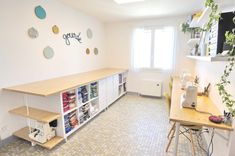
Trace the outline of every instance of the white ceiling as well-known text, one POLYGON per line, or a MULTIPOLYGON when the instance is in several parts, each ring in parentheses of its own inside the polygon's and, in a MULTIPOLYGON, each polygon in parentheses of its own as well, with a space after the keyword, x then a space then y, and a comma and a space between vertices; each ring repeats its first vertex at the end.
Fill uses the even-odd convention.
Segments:
MULTIPOLYGON (((188 14, 197 12, 203 8, 205 0, 146 0, 143 2, 132 3, 119 5, 112 0, 60 0, 65 4, 70 6, 82 12, 95 17, 105 22, 112 22, 129 20, 138 19, 149 18, 160 17, 175 16, 188 14)), ((223 5, 227 4, 235 0, 218 0, 218 2, 223 3, 223 5)))

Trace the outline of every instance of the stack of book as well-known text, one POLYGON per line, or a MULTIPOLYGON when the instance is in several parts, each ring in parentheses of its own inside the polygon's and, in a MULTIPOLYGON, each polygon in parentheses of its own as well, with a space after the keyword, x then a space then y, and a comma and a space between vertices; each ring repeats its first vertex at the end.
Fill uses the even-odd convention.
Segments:
POLYGON ((88 97, 88 92, 86 86, 81 86, 83 87, 78 88, 78 98, 81 103, 85 103, 86 102, 89 100, 88 97))
POLYGON ((97 97, 98 95, 98 83, 96 82, 92 83, 90 85, 90 97, 91 99, 97 97))
POLYGON ((79 108, 79 116, 80 124, 81 124, 86 121, 86 120, 90 118, 89 110, 90 106, 89 108, 89 104, 90 103, 86 104, 79 108))
POLYGON ((65 132, 68 133, 69 132, 79 124, 77 119, 77 115, 76 110, 72 112, 67 114, 67 115, 64 116, 65 128, 65 132))
POLYGON ((63 108, 64 112, 65 112, 75 107, 76 107, 76 98, 75 91, 67 91, 69 92, 65 92, 62 94, 63 102, 63 108))

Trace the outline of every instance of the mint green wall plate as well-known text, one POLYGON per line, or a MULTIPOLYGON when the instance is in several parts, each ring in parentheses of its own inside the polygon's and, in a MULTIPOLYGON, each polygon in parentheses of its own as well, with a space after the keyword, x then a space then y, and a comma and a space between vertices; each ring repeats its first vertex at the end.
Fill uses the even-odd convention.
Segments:
POLYGON ((53 58, 54 54, 54 50, 49 46, 48 46, 44 48, 43 53, 43 54, 46 59, 50 59, 53 58))
POLYGON ((91 29, 89 29, 91 28, 87 29, 87 38, 90 39, 93 37, 93 34, 91 29))
POLYGON ((46 17, 46 12, 43 7, 42 8, 39 4, 39 6, 35 7, 35 15, 40 19, 45 19, 46 17))

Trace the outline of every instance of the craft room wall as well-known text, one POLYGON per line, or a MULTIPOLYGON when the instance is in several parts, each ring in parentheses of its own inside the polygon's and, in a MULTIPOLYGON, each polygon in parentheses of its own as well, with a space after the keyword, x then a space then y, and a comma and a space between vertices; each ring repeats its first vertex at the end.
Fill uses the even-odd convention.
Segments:
MULTIPOLYGON (((196 75, 198 75, 200 79, 199 81, 202 87, 206 86, 209 83, 211 83, 210 93, 210 97, 213 102, 217 105, 221 112, 223 112, 223 110, 226 110, 226 106, 222 102, 221 98, 218 93, 218 91, 216 85, 219 81, 223 73, 225 67, 228 62, 209 62, 197 61, 196 64, 195 69, 196 75)), ((228 155, 230 156, 235 155, 234 147, 233 149, 232 147, 230 152, 229 150, 229 146, 234 145, 235 141, 235 135, 234 131, 231 135, 231 138, 230 138, 232 142, 229 145, 228 142, 225 138, 228 138, 228 133, 225 131, 220 130, 216 130, 217 133, 215 134, 214 143, 214 150, 215 156, 228 155)), ((231 81, 231 85, 227 86, 228 92, 232 94, 233 97, 235 97, 235 72, 233 71, 230 76, 229 79, 231 81)), ((209 141, 210 137, 210 135, 205 135, 208 141, 209 141)))
MULTIPOLYGON (((210 98, 219 109, 222 113, 225 110, 227 110, 225 104, 222 103, 222 101, 221 97, 218 92, 217 86, 216 85, 219 81, 221 77, 228 62, 227 61, 219 62, 212 62, 196 61, 195 66, 195 73, 199 78, 199 82, 201 89, 209 84, 207 83, 211 83, 210 92, 210 98)), ((226 131, 220 130, 216 130, 216 131, 214 139, 214 156, 228 155, 231 156, 235 155, 235 148, 229 148, 229 147, 234 145, 235 141, 235 132, 230 133, 230 140, 226 140, 226 138, 229 138, 228 134, 226 131), (231 141, 230 143, 228 142, 231 141)), ((232 84, 226 87, 230 94, 232 94, 233 100, 235 99, 235 71, 233 71, 229 77, 229 79, 231 83, 232 84)), ((229 6, 224 6, 220 8, 221 13, 222 12, 229 12, 235 10, 234 4, 229 6)), ((208 143, 210 138, 210 133, 209 135, 205 134, 205 136, 207 140, 208 143)))
POLYGON ((8 110, 23 104, 23 98, 22 94, 11 93, 6 91, 3 91, 2 88, 25 83, 57 77, 102 68, 106 66, 105 60, 106 56, 104 49, 104 27, 102 23, 95 19, 79 12, 72 8, 66 6, 56 0, 47 1, 43 0, 32 1, 32 0, 9 0, 0 2, 0 18, 1 22, 0 37, 0 139, 4 139, 12 134, 12 132, 22 127, 26 124, 25 120, 8 113, 8 110), (70 45, 66 45, 66 44, 62 34, 73 33, 79 34, 81 32, 81 44, 75 39, 70 39, 70 45), (40 19, 35 16, 34 8, 40 4, 46 11, 46 19, 40 19), (50 59, 46 59, 43 54, 43 49, 49 45, 54 51, 54 56, 50 59), (39 35, 38 37, 33 39, 28 36, 28 29, 33 27, 38 31, 39 35), (59 33, 55 35, 52 31, 52 26, 57 25, 59 29, 59 33), (92 31, 93 37, 88 39, 86 32, 89 27, 92 31), (93 52, 93 48, 98 48, 99 53, 96 56, 93 52), (86 48, 90 48, 90 54, 86 55, 86 48))
POLYGON ((180 24, 184 21, 187 16, 180 16, 176 17, 171 17, 140 20, 123 22, 111 23, 105 25, 106 39, 107 46, 106 46, 108 53, 109 62, 109 66, 124 68, 129 68, 127 90, 133 92, 138 92, 141 88, 141 83, 146 79, 163 82, 163 92, 168 92, 168 86, 170 75, 178 74, 184 71, 188 71, 192 73, 194 72, 194 62, 189 59, 185 57, 189 53, 190 49, 187 43, 189 36, 185 34, 180 31, 180 24), (164 26, 173 26, 176 31, 176 36, 175 41, 176 39, 175 56, 175 61, 174 63, 175 67, 172 72, 159 71, 155 70, 145 70, 135 71, 131 69, 132 37, 132 33, 135 28, 142 27, 146 26, 155 26, 159 27, 164 26))

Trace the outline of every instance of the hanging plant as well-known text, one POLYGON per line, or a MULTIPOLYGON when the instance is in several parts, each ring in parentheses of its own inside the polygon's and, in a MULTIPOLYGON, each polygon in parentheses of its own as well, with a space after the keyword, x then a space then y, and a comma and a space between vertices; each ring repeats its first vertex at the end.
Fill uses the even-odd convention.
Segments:
POLYGON ((220 18, 220 12, 218 10, 218 6, 215 2, 214 0, 206 0, 205 5, 205 7, 209 7, 207 8, 211 9, 211 11, 209 15, 209 19, 207 23, 203 29, 202 27, 203 31, 210 31, 211 28, 214 22, 218 21, 220 18))
POLYGON ((181 31, 185 33, 188 33, 186 32, 191 33, 191 38, 195 38, 195 34, 198 33, 202 32, 201 31, 201 28, 195 27, 190 27, 189 23, 185 22, 186 23, 182 23, 180 27, 181 27, 181 31))
MULTIPOLYGON (((230 75, 234 68, 235 62, 235 56, 234 58, 235 52, 235 48, 234 50, 235 44, 235 29, 233 29, 232 32, 228 32, 228 30, 225 34, 226 40, 226 44, 227 44, 231 47, 229 51, 229 55, 232 57, 228 59, 228 63, 225 67, 224 72, 220 79, 219 83, 217 85, 217 89, 218 87, 219 94, 222 98, 222 102, 226 105, 228 109, 232 114, 234 117, 235 115, 235 100, 232 99, 232 95, 226 90, 226 86, 231 84, 232 83, 228 80, 230 75)), ((234 24, 235 24, 235 20, 234 22, 235 16, 233 19, 234 24)))
POLYGON ((232 95, 226 90, 226 86, 230 85, 231 82, 228 79, 234 67, 235 59, 234 57, 230 58, 229 59, 229 64, 225 67, 223 75, 222 75, 218 84, 216 84, 219 92, 220 97, 221 95, 222 101, 226 106, 228 109, 233 115, 234 117, 235 113, 235 109, 234 106, 235 102, 232 98, 232 95))

